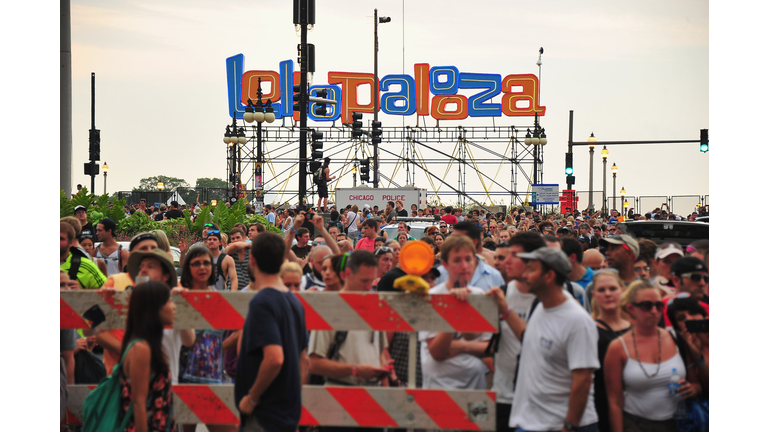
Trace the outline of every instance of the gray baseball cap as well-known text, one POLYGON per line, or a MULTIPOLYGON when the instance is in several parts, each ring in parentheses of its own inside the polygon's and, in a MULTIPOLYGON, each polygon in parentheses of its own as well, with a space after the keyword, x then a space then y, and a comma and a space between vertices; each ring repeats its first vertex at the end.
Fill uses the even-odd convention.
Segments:
POLYGON ((634 255, 636 260, 639 256, 640 249, 638 241, 630 235, 626 234, 622 234, 620 235, 614 235, 601 238, 599 241, 600 246, 606 246, 609 244, 626 245, 634 255))
POLYGON ((566 277, 568 277, 572 270, 572 266, 564 252, 558 249, 547 247, 542 247, 531 252, 525 253, 518 253, 516 257, 523 259, 532 259, 541 261, 556 272, 566 277))

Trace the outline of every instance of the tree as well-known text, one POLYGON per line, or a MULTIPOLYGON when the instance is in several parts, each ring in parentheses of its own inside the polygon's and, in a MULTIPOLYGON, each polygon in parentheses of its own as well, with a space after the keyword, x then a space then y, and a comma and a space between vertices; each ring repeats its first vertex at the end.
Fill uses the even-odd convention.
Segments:
POLYGON ((226 181, 219 178, 198 178, 195 187, 198 192, 205 188, 207 193, 205 195, 201 195, 200 200, 210 200, 215 199, 223 203, 227 201, 228 184, 226 181))
POLYGON ((174 177, 171 177, 160 175, 140 179, 140 186, 132 189, 135 191, 158 191, 157 186, 158 182, 164 182, 164 191, 172 192, 181 189, 189 189, 190 187, 186 180, 174 177))
POLYGON ((225 180, 218 178, 198 178, 196 181, 195 188, 217 188, 226 189, 228 188, 228 184, 225 180))

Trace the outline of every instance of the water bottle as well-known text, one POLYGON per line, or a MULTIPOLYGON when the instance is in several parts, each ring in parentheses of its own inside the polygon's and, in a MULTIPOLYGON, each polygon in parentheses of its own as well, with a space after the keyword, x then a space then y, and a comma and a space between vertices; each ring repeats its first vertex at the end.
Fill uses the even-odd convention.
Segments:
POLYGON ((673 368, 672 373, 669 384, 669 388, 670 394, 674 398, 676 405, 676 409, 673 418, 676 420, 685 420, 688 416, 686 405, 684 398, 678 393, 679 387, 680 376, 675 368, 673 368))

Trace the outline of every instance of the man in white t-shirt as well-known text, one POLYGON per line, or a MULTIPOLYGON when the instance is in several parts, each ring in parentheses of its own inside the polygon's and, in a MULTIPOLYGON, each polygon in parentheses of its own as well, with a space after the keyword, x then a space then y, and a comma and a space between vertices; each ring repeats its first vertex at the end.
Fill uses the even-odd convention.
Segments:
POLYGON ((524 273, 531 293, 535 294, 540 302, 529 316, 522 343, 522 350, 509 425, 527 431, 557 430, 587 432, 597 431, 597 416, 594 405, 593 371, 600 367, 597 350, 598 332, 593 320, 586 311, 563 292, 563 283, 573 269, 563 251, 545 247, 529 253, 517 254, 518 258, 526 260, 527 267, 524 273))
MULTIPOLYGON (((419 331, 419 339, 421 346, 421 360, 423 379, 423 389, 471 389, 482 390, 486 389, 485 378, 487 368, 482 359, 488 341, 491 337, 491 333, 473 334, 465 333, 419 331)), ((452 294, 461 300, 466 300, 468 294, 484 294, 482 289, 466 285, 473 276, 478 259, 475 254, 476 246, 468 236, 450 236, 441 247, 442 264, 448 275, 447 281, 429 289, 429 294, 452 294)))
POLYGON ((515 377, 521 348, 520 340, 526 324, 531 307, 535 299, 535 295, 529 293, 529 286, 527 281, 523 276, 526 269, 526 263, 517 255, 526 252, 531 252, 547 245, 540 234, 532 232, 521 232, 512 237, 507 244, 507 256, 504 262, 506 275, 512 280, 508 283, 505 293, 500 287, 493 287, 487 294, 496 298, 501 315, 500 334, 494 361, 495 369, 492 389, 496 394, 497 432, 510 431, 509 422, 512 407, 515 377))

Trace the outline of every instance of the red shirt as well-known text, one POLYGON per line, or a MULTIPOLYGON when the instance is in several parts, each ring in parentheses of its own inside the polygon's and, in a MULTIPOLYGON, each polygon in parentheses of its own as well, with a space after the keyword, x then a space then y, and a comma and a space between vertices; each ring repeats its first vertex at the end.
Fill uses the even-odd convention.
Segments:
POLYGON ((367 237, 364 237, 360 240, 359 240, 355 248, 355 250, 363 249, 372 252, 374 252, 375 243, 375 239, 371 239, 367 237))
MULTIPOLYGON (((665 323, 665 327, 673 327, 672 324, 667 315, 667 307, 668 303, 671 299, 669 298, 661 300, 665 303, 663 314, 663 318, 665 323)), ((700 301, 700 305, 704 308, 707 314, 708 317, 709 315, 709 305, 705 303, 700 301)), ((677 294, 676 296, 673 298, 677 298, 677 294)))
POLYGON ((454 225, 458 223, 458 219, 453 215, 451 214, 446 214, 440 219, 450 225, 454 225))

